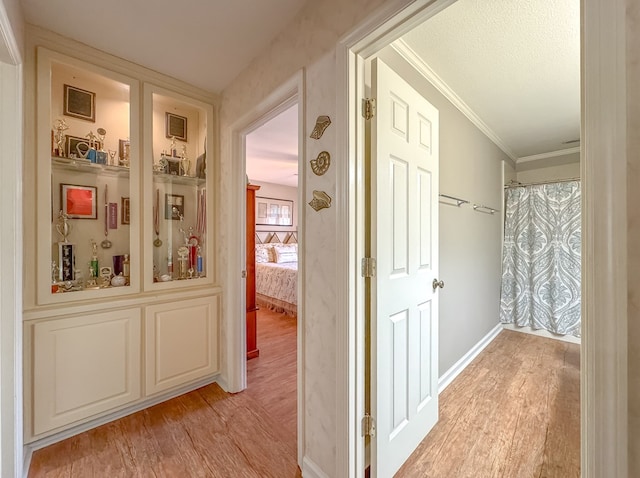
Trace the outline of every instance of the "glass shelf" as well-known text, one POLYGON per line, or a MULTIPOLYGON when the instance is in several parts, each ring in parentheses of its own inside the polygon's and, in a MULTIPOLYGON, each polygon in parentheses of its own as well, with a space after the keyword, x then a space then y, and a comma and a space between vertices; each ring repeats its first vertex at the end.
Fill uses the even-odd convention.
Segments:
POLYGON ((201 187, 205 185, 206 181, 204 178, 200 178, 192 176, 181 176, 154 171, 153 174, 154 182, 159 183, 164 183, 179 184, 195 186, 201 187))
POLYGON ((130 172, 129 167, 93 163, 85 159, 73 158, 51 157, 53 169, 72 171, 78 171, 122 177, 129 177, 130 172))

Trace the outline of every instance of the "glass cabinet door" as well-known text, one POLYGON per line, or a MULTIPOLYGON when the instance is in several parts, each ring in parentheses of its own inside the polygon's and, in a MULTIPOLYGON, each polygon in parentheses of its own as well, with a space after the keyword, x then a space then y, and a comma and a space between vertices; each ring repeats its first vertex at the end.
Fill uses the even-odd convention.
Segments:
POLYGON ((38 198, 38 253, 42 259, 39 264, 39 302, 52 302, 74 300, 107 294, 131 293, 140 284, 132 265, 140 262, 132 256, 131 204, 138 189, 133 184, 138 175, 132 172, 135 162, 132 146, 132 113, 132 93, 137 91, 134 82, 117 75, 109 75, 95 67, 40 49, 38 68, 38 132, 38 198), (46 177, 43 171, 51 171, 46 177))
POLYGON ((207 144, 211 144, 211 126, 212 107, 199 101, 173 94, 152 86, 147 86, 145 96, 151 114, 152 122, 145 148, 145 167, 150 187, 145 189, 146 203, 151 205, 151 218, 143 247, 148 258, 146 276, 153 287, 178 287, 192 285, 197 281, 211 280, 212 245, 210 239, 211 191, 208 187, 207 144))

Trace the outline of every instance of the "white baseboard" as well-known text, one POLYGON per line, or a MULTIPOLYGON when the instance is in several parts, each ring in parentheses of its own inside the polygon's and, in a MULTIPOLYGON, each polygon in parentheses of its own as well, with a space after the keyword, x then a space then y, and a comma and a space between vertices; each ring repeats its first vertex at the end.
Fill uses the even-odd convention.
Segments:
POLYGON ((571 343, 580 344, 582 340, 578 337, 575 337, 570 335, 566 335, 556 334, 548 331, 544 329, 534 329, 528 326, 517 326, 514 324, 501 324, 505 330, 510 330, 518 332, 525 333, 567 342, 571 343))
POLYGON ((329 478, 329 476, 325 473, 322 470, 314 461, 305 456, 303 459, 302 474, 303 478, 329 478))
POLYGON ((448 370, 439 378, 438 384, 440 393, 474 360, 487 345, 492 342, 495 338, 503 329, 502 325, 500 323, 475 345, 460 359, 448 370))
MULTIPOLYGON (((166 393, 146 399, 128 407, 113 412, 84 423, 75 426, 51 435, 38 439, 25 445, 25 462, 28 456, 29 462, 33 452, 58 442, 92 429, 163 402, 218 381, 218 375, 214 375, 189 384, 166 393)), ((28 467, 25 467, 25 475, 28 471, 28 467)))

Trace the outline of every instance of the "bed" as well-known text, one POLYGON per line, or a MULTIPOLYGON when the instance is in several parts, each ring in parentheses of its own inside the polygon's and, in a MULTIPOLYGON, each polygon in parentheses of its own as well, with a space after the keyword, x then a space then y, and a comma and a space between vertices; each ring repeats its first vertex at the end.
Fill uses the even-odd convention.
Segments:
POLYGON ((293 316, 297 315, 297 274, 298 270, 297 253, 297 243, 294 235, 286 235, 286 242, 280 242, 278 236, 274 235, 267 238, 264 243, 260 243, 260 235, 257 239, 256 250, 256 298, 258 307, 264 307, 293 316), (278 242, 269 242, 274 240, 278 242))

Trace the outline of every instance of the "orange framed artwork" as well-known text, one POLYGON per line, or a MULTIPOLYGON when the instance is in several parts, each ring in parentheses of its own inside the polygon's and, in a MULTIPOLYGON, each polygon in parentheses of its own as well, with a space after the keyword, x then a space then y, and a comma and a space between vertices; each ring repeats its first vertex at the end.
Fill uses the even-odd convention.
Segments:
POLYGON ((86 186, 65 184, 61 184, 61 209, 64 214, 73 219, 97 219, 97 206, 96 202, 97 188, 92 186, 86 186))

